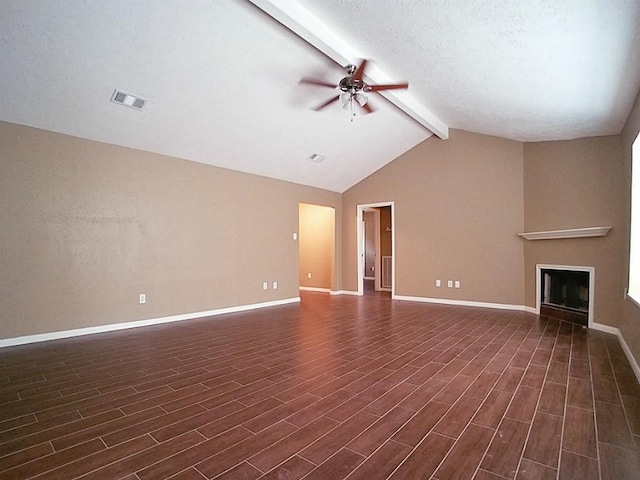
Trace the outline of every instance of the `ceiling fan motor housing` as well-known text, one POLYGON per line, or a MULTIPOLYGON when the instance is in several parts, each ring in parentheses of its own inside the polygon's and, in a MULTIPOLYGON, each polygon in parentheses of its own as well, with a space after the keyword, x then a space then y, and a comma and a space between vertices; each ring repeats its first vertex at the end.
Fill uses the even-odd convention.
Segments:
POLYGON ((354 75, 357 69, 356 65, 350 64, 345 66, 348 76, 341 79, 338 85, 339 89, 344 92, 349 92, 353 94, 357 93, 365 87, 365 84, 362 78, 354 78, 354 75))
POLYGON ((341 91, 346 92, 351 92, 356 93, 363 89, 365 85, 364 81, 361 79, 355 79, 351 76, 342 78, 338 85, 341 91))

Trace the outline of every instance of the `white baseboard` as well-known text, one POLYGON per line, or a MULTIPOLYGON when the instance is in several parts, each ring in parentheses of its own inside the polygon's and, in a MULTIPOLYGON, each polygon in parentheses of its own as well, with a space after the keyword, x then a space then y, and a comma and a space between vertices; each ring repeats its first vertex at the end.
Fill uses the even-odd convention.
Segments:
POLYGON ((483 302, 460 300, 445 299, 424 297, 419 297, 399 295, 395 295, 392 299, 407 301, 413 301, 417 302, 441 304, 456 306, 467 306, 483 308, 501 309, 505 310, 522 311, 536 314, 535 309, 526 306, 496 303, 483 302))
MULTIPOLYGON (((285 299, 254 304, 243 305, 205 311, 189 313, 136 321, 113 324, 40 334, 29 335, 5 339, 0 339, 0 348, 36 343, 52 340, 94 334, 161 324, 245 311, 300 302, 300 296, 285 299)), ((532 307, 516 305, 432 298, 396 295, 392 298, 396 300, 463 306, 521 311, 536 314, 536 309, 532 307)), ((590 328, 617 336, 636 377, 640 383, 640 367, 618 328, 594 322, 590 328)), ((317 289, 312 287, 300 287, 300 290, 304 290, 328 292, 332 295, 359 295, 356 291, 317 289)))
POLYGON ((638 364, 629 347, 621 333, 618 330, 618 337, 622 348, 638 381, 640 382, 640 367, 638 364))
POLYGON ((300 302, 300 297, 294 297, 285 299, 259 303, 229 307, 218 309, 142 320, 75 329, 70 330, 23 336, 4 339, 0 339, 0 348, 41 342, 58 339, 69 338, 78 336, 94 334, 161 324, 194 319, 262 308, 300 302))
POLYGON ((618 337, 620 344, 623 350, 638 381, 640 382, 640 367, 637 362, 624 338, 618 328, 609 326, 603 324, 593 323, 590 328, 607 333, 615 335, 618 337))
POLYGON ((320 292, 329 293, 332 291, 331 290, 327 288, 313 287, 308 287, 300 286, 298 290, 305 291, 320 292))
MULTIPOLYGON (((395 295, 394 299, 420 302, 442 304, 460 306, 470 306, 484 308, 490 308, 510 310, 521 311, 534 314, 538 314, 536 308, 527 306, 467 301, 421 297, 403 296, 395 295)), ((611 326, 594 322, 589 328, 606 333, 616 335, 638 381, 640 382, 640 367, 627 344, 619 329, 611 326)))
POLYGON ((594 321, 590 327, 591 328, 598 331, 600 331, 606 333, 615 335, 619 337, 620 339, 621 335, 620 332, 618 328, 609 326, 610 325, 600 324, 595 322, 594 321))

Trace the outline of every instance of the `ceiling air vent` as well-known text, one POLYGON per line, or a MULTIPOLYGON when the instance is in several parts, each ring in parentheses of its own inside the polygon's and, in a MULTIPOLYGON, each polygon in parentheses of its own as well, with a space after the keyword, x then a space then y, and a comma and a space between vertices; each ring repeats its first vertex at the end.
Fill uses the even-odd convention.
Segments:
POLYGON ((326 157, 322 155, 314 153, 309 157, 309 161, 310 160, 317 163, 321 163, 326 157))
POLYGON ((111 101, 118 104, 139 110, 143 108, 147 101, 147 100, 138 97, 121 91, 115 90, 111 98, 111 101))

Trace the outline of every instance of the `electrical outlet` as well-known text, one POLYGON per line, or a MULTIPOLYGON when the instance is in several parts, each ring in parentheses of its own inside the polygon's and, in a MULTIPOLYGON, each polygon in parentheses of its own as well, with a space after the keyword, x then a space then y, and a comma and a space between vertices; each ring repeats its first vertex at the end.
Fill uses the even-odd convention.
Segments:
POLYGON ((310 272, 307 273, 307 278, 310 279, 312 278, 312 273, 310 272))
POLYGON ((145 293, 141 293, 140 295, 139 293, 139 304, 146 304, 146 295, 145 293))
POLYGON ((267 290, 268 288, 268 282, 264 281, 266 282, 263 282, 262 286, 263 290, 267 290))
POLYGON ((272 287, 274 290, 278 288, 278 283, 277 281, 273 281, 272 286, 272 287))
POLYGON ((438 278, 435 282, 435 286, 437 287, 441 287, 441 280, 439 279, 438 278))
POLYGON ((295 231, 292 236, 292 237, 294 241, 297 240, 298 236, 297 238, 297 234, 295 231))
POLYGON ((454 287, 458 289, 462 286, 461 285, 460 281, 455 281, 454 286, 456 286, 454 287))
POLYGON ((447 287, 449 288, 453 288, 453 282, 452 280, 448 280, 447 283, 447 287))

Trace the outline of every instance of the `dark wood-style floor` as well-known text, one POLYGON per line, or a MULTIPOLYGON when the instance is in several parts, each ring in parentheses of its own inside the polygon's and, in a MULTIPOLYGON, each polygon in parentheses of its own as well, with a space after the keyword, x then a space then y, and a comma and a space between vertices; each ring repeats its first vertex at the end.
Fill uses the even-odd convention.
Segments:
POLYGON ((393 301, 387 295, 356 297, 303 292, 301 304, 10 348, 0 350, 0 479, 121 479, 132 480, 225 478, 229 479, 482 479, 640 479, 640 387, 616 337, 524 313, 393 301))

